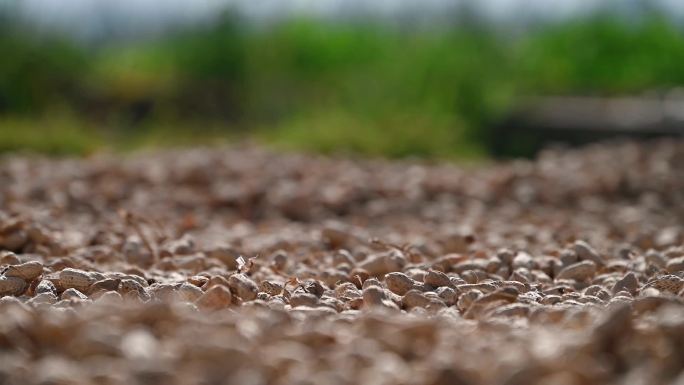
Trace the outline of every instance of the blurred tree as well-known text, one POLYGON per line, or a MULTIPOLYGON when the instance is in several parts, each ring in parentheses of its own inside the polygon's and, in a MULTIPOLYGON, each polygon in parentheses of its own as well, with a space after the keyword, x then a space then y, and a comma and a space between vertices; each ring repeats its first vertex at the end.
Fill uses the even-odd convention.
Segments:
POLYGON ((0 50, 5 58, 0 61, 0 112, 31 113, 38 113, 55 106, 69 106, 69 100, 77 97, 80 79, 86 67, 86 56, 84 52, 59 36, 31 33, 7 14, 0 14, 0 50))

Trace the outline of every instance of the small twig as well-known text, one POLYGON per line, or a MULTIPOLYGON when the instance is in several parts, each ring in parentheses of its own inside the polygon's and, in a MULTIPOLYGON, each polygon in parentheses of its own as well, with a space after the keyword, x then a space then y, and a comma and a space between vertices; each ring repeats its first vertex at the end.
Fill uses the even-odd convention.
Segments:
POLYGON ((142 227, 140 225, 140 220, 136 218, 133 214, 125 210, 120 210, 119 214, 124 220, 126 224, 132 227, 140 238, 144 245, 151 254, 155 263, 158 262, 159 258, 158 252, 156 247, 150 242, 148 238, 145 234, 142 227))
POLYGON ((371 238, 369 241, 370 244, 375 245, 386 248, 387 249, 395 249, 403 252, 404 251, 401 246, 396 245, 385 241, 383 241, 377 238, 371 238))

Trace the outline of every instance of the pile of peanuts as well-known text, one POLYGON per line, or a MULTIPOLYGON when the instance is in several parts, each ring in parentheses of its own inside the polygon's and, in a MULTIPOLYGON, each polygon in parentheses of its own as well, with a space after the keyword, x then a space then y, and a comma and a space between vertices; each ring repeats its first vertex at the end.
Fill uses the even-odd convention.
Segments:
POLYGON ((548 149, 536 159, 461 165, 413 160, 389 161, 279 153, 252 146, 161 151, 126 155, 98 154, 86 159, 8 155, 0 160, 0 384, 563 384, 684 384, 684 141, 669 140, 644 143, 616 142, 574 150, 548 149))

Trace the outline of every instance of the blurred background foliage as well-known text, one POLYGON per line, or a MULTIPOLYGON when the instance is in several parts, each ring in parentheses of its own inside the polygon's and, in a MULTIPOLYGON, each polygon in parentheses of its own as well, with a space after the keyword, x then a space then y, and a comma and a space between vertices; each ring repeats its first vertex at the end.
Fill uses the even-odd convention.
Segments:
POLYGON ((33 150, 51 153, 85 153, 102 148, 125 149, 142 145, 212 143, 246 137, 295 149, 328 152, 354 152, 367 155, 402 156, 477 157, 487 153, 491 124, 525 96, 547 94, 609 95, 664 90, 684 84, 684 35, 680 27, 656 12, 627 20, 598 12, 588 17, 538 24, 513 34, 488 23, 464 22, 425 28, 404 28, 371 20, 335 22, 298 18, 257 29, 229 13, 206 25, 181 28, 153 38, 85 45, 55 33, 45 33, 8 17, 0 21, 0 150, 33 150))

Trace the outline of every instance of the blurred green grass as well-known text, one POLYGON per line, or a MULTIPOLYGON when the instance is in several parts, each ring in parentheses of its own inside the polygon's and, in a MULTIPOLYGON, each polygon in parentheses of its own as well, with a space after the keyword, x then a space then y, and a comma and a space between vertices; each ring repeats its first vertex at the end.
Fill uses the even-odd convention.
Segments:
POLYGON ((103 138, 91 128, 87 127, 83 121, 70 116, 59 113, 55 113, 48 117, 0 117, 0 152, 7 152, 14 151, 39 153, 51 155, 86 155, 104 146, 103 138))
POLYGON ((125 149, 143 146, 209 143, 248 136, 278 146, 320 152, 350 152, 368 155, 403 157, 408 155, 469 158, 486 155, 491 138, 488 128, 510 107, 527 95, 580 93, 606 95, 668 89, 684 84, 684 36, 679 28, 655 13, 630 22, 599 13, 591 17, 535 27, 512 37, 485 24, 469 23, 432 29, 406 30, 374 22, 334 23, 310 20, 293 20, 268 28, 254 30, 228 15, 215 24, 172 32, 162 38, 89 47, 80 46, 58 36, 34 33, 24 25, 0 22, 0 52, 9 53, 0 62, 0 151, 29 150, 52 153, 82 153, 104 148, 125 149))

